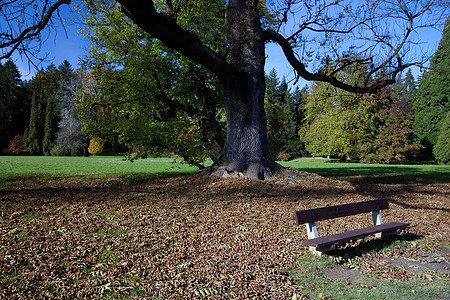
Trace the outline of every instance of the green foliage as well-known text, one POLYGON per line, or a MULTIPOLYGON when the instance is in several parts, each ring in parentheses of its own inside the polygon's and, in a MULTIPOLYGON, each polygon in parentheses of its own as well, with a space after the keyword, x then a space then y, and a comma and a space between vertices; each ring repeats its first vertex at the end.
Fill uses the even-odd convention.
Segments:
POLYGON ((433 148, 433 152, 437 161, 440 163, 445 164, 449 164, 450 162, 450 112, 449 110, 446 117, 441 126, 439 135, 435 147, 433 148))
POLYGON ((356 127, 354 131, 359 157, 362 162, 373 163, 397 163, 405 161, 408 154, 419 149, 421 147, 413 142, 413 113, 410 104, 401 99, 393 99, 390 91, 387 87, 372 95, 365 95, 361 102, 357 118, 355 123, 356 127))
POLYGON ((60 111, 57 99, 52 96, 47 99, 45 122, 44 134, 43 145, 43 151, 44 155, 51 155, 51 151, 54 146, 54 143, 58 129, 58 123, 60 120, 60 111))
POLYGON ((46 102, 43 96, 43 82, 45 75, 40 72, 34 76, 31 86, 32 99, 31 106, 31 114, 28 128, 25 130, 24 137, 24 144, 28 151, 32 155, 37 155, 42 154, 42 142, 44 137, 45 119, 45 110, 46 102))
POLYGON ((46 155, 50 155, 58 129, 59 115, 59 109, 58 104, 54 97, 55 94, 59 88, 60 80, 60 71, 51 64, 45 71, 41 71, 36 74, 33 79, 31 85, 32 100, 31 107, 31 115, 28 128, 26 130, 24 136, 24 143, 30 154, 35 155, 45 154, 46 155))
POLYGON ((423 145, 426 146, 424 155, 431 155, 431 150, 437 142, 441 125, 450 109, 449 101, 450 93, 450 18, 448 18, 444 29, 442 38, 440 42, 437 50, 431 60, 430 65, 431 70, 425 73, 423 77, 420 81, 420 87, 415 101, 413 105, 415 112, 415 122, 418 130, 417 134, 423 145))
MULTIPOLYGON (((144 157, 150 153, 155 155, 166 153, 180 155, 188 163, 199 166, 209 157, 214 157, 220 152, 222 144, 222 129, 216 113, 224 108, 222 92, 215 77, 209 72, 180 55, 171 51, 130 22, 121 12, 108 6, 107 2, 96 4, 96 14, 87 14, 85 35, 93 42, 90 53, 85 62, 93 71, 95 84, 88 88, 83 88, 77 97, 79 116, 85 124, 85 133, 89 135, 100 135, 109 141, 126 148, 136 158, 144 157)), ((191 1, 179 3, 178 21, 182 26, 196 31, 220 19, 219 15, 224 12, 224 4, 220 1, 202 2, 191 1), (208 14, 200 13, 206 9, 210 10, 208 14)), ((220 21, 213 26, 216 33, 199 37, 207 44, 219 51, 225 51, 224 36, 218 34, 224 29, 220 21)))
MULTIPOLYGON (((308 152, 315 156, 336 156, 345 158, 350 157, 354 158, 357 152, 355 145, 353 133, 353 128, 357 109, 360 100, 360 96, 338 89, 327 83, 318 82, 311 85, 309 93, 304 104, 304 118, 306 125, 301 131, 308 152)), ((355 66, 352 70, 354 72, 345 73, 341 72, 337 75, 347 83, 360 84, 365 70, 364 66, 355 66)), ((324 67, 323 72, 330 72, 334 69, 329 62, 324 67)))
POLYGON ((400 99, 410 104, 414 103, 416 99, 418 91, 418 86, 412 74, 411 68, 410 70, 409 68, 405 76, 406 77, 399 77, 394 85, 391 86, 391 90, 393 98, 400 99))
POLYGON ((354 111, 349 111, 343 110, 341 111, 330 111, 330 112, 318 115, 313 123, 308 128, 304 134, 303 139, 306 145, 306 150, 314 156, 326 156, 345 157, 349 156, 354 158, 356 154, 356 150, 354 146, 354 138, 352 132, 354 117, 354 111))

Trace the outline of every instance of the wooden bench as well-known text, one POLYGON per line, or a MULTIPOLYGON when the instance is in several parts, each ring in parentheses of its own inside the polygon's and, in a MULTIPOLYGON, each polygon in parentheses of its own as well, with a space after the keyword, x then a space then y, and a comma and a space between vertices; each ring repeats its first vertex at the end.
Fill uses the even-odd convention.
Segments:
POLYGON ((325 207, 295 212, 297 224, 306 224, 308 239, 302 243, 309 246, 310 250, 315 254, 320 256, 323 253, 335 249, 337 243, 360 239, 373 234, 377 237, 392 235, 397 234, 403 229, 409 226, 409 223, 393 222, 383 224, 380 212, 379 210, 388 209, 389 205, 387 199, 376 200, 325 207), (315 222, 330 219, 359 214, 371 212, 374 226, 340 233, 327 236, 319 237, 315 222))

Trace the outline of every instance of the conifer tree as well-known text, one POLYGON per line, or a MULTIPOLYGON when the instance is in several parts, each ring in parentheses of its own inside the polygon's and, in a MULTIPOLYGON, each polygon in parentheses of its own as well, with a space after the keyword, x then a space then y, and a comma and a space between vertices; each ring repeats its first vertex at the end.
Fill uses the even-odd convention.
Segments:
POLYGON ((442 123, 442 124, 436 144, 433 149, 434 156, 435 156, 437 161, 442 164, 449 164, 450 162, 450 112, 449 110, 445 119, 442 123))
POLYGON ((423 77, 420 81, 419 90, 413 105, 415 112, 415 123, 418 130, 418 136, 422 144, 425 148, 422 154, 422 159, 429 159, 432 153, 432 149, 436 145, 442 123, 450 109, 449 100, 450 92, 450 18, 449 17, 444 28, 443 35, 436 52, 432 58, 430 64, 430 71, 424 73, 423 77))
POLYGON ((31 86, 32 99, 31 102, 31 113, 28 127, 25 131, 24 136, 24 144, 28 151, 32 155, 37 155, 42 154, 42 142, 44 137, 45 119, 45 112, 46 102, 44 97, 42 80, 44 79, 44 73, 38 73, 33 79, 31 86))
POLYGON ((24 134, 24 142, 25 146, 32 155, 39 155, 44 154, 49 155, 56 135, 58 119, 58 109, 57 104, 53 98, 54 94, 58 88, 59 82, 59 72, 54 65, 49 65, 47 69, 36 74, 32 81, 31 88, 32 95, 31 112, 29 125, 24 134))
POLYGON ((8 60, 4 65, 0 65, 0 146, 0 151, 6 147, 16 134, 22 134, 24 126, 21 124, 27 116, 27 111, 26 102, 23 84, 17 66, 12 61, 8 60))
POLYGON ((440 133, 438 137, 437 142, 433 150, 435 156, 437 161, 440 163, 445 164, 449 164, 450 162, 450 110, 442 124, 441 128, 440 129, 440 133))

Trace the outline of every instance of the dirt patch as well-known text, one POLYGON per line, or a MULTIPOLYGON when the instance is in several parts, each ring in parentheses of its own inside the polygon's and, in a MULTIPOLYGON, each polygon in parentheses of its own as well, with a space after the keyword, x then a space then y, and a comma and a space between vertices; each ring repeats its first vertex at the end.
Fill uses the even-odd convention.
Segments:
MULTIPOLYGON (((391 196, 391 209, 383 215, 384 222, 397 221, 409 222, 412 226, 404 233, 420 237, 424 242, 418 243, 411 253, 400 247, 371 256, 372 260, 360 255, 361 261, 352 262, 380 276, 391 273, 390 265, 371 267, 373 259, 413 256, 422 251, 440 249, 449 243, 449 184, 429 184, 394 185, 387 183, 366 184, 364 190, 350 182, 335 180, 305 173, 303 177, 269 182, 234 179, 212 179, 204 174, 174 178, 118 178, 96 179, 82 177, 1 179, 0 199, 2 207, 0 214, 0 298, 36 298, 159 297, 165 299, 197 298, 203 295, 215 298, 230 298, 289 299, 294 295, 302 295, 301 288, 295 285, 285 270, 296 269, 299 257, 309 252, 301 243, 307 237, 303 226, 296 226, 293 212, 297 210, 369 200, 382 189, 380 196, 391 196)), ((319 234, 330 234, 369 225, 372 220, 367 216, 355 216, 348 219, 331 220, 318 223, 319 234)), ((351 267, 345 261, 338 272, 351 267)), ((398 271, 395 276, 404 278, 408 276, 398 271)), ((358 247, 361 242, 354 242, 348 248, 358 247)), ((387 280, 395 275, 386 275, 387 280)), ((377 242, 370 238, 366 242, 377 242)))
POLYGON ((364 277, 363 273, 358 270, 352 269, 347 268, 341 265, 337 265, 331 268, 324 268, 322 271, 323 274, 330 279, 337 279, 344 280, 350 282, 352 282, 360 279, 364 277))
POLYGON ((414 259, 406 257, 392 258, 385 258, 384 260, 395 266, 401 266, 405 268, 406 272, 412 272, 416 273, 428 271, 434 271, 445 272, 450 270, 450 248, 444 247, 442 249, 427 253, 419 253, 419 258, 414 259))

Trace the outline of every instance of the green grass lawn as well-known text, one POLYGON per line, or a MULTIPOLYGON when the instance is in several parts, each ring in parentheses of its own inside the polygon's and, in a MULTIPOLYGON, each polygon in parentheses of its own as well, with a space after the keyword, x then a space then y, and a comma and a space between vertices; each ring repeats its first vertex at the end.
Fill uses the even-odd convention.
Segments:
POLYGON ((171 158, 152 158, 137 160, 133 162, 125 161, 123 156, 102 156, 80 157, 62 157, 40 156, 0 156, 0 177, 43 175, 62 175, 103 177, 112 176, 141 175, 155 175, 164 174, 168 175, 175 174, 191 174, 200 170, 196 167, 191 167, 185 164, 177 163, 171 158))
MULTIPOLYGON (((186 175, 198 172, 198 168, 175 162, 172 158, 152 158, 137 160, 133 162, 124 161, 124 156, 65 157, 31 156, 0 156, 0 177, 40 175, 64 175, 105 177, 110 176, 143 175, 158 175, 162 174, 171 175, 186 175)), ((362 175, 399 175, 409 177, 418 177, 446 182, 450 181, 450 166, 446 165, 376 165, 352 163, 341 163, 330 160, 302 158, 287 162, 282 162, 282 165, 296 168, 305 171, 332 177, 362 175)))
POLYGON ((394 165, 372 164, 346 163, 340 163, 336 160, 332 160, 305 158, 301 158, 296 160, 280 163, 284 166, 288 166, 308 172, 315 173, 320 175, 337 177, 342 176, 369 175, 381 175, 410 177, 426 179, 430 179, 442 182, 450 182, 450 165, 432 165, 428 164, 418 165, 394 165))

